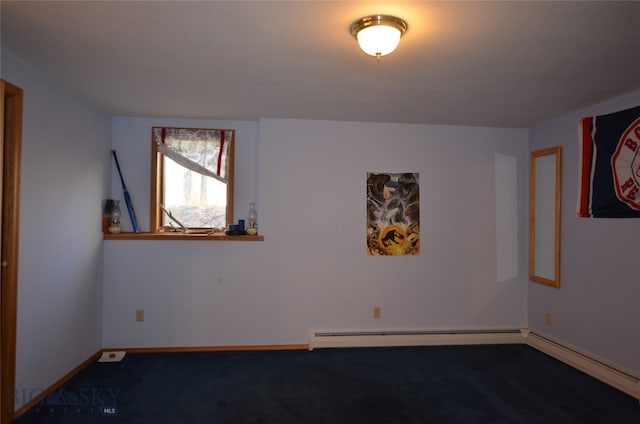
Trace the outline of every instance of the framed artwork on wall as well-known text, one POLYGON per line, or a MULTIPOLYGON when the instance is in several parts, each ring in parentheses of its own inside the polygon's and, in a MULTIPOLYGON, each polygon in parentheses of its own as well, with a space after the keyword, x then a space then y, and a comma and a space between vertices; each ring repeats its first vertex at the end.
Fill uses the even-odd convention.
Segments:
POLYGON ((385 173, 367 172, 367 254, 374 256, 391 256, 420 255, 420 212, 419 173, 385 173))

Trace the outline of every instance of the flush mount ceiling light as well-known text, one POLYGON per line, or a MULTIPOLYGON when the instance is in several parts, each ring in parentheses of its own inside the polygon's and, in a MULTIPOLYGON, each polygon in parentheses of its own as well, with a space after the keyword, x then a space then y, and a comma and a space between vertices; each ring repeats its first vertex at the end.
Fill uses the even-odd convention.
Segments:
POLYGON ((381 57, 393 52, 399 43, 401 37, 406 31, 408 27, 406 22, 399 18, 387 15, 372 15, 360 19, 352 24, 351 31, 353 36, 357 39, 361 49, 367 54, 375 57, 379 60, 381 57))

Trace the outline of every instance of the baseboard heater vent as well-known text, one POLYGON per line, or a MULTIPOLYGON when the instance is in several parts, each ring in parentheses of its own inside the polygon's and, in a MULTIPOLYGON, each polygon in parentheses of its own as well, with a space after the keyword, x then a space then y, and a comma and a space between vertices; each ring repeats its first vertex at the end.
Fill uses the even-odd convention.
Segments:
POLYGON ((523 330, 524 342, 528 345, 553 357, 637 399, 640 400, 640 378, 618 369, 597 359, 544 336, 528 330, 523 330))
POLYGON ((309 351, 318 348, 361 347, 423 346, 450 345, 495 344, 517 344, 523 342, 523 336, 520 329, 508 329, 506 330, 466 330, 444 331, 351 331, 329 332, 310 331, 309 336, 309 351))
POLYGON ((525 344, 549 355, 635 398, 640 400, 640 378, 603 362, 577 350, 525 328, 526 329, 488 330, 415 331, 343 331, 331 332, 309 331, 309 351, 318 348, 367 347, 420 346, 499 344, 525 344))

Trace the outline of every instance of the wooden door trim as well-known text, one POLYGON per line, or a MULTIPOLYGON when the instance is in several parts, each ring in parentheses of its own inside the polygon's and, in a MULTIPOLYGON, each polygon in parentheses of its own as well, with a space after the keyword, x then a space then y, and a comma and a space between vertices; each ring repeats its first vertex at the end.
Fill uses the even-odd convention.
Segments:
POLYGON ((18 265, 19 219, 19 206, 21 159, 22 118, 23 102, 23 90, 5 81, 0 80, 2 99, 0 110, 3 141, 3 179, 2 246, 2 255, 1 316, 1 342, 0 417, 2 423, 7 423, 13 420, 15 416, 15 375, 18 265))

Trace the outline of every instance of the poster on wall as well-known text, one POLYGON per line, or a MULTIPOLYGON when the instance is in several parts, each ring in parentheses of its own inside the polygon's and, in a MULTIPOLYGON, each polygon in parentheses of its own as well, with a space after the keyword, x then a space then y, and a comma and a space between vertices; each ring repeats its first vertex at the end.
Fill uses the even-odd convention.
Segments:
POLYGON ((419 189, 419 173, 381 173, 367 172, 367 254, 374 256, 387 256, 420 255, 420 239, 419 206, 420 202, 419 189))
POLYGON ((632 217, 640 217, 640 106, 606 115, 587 117, 580 120, 579 149, 580 147, 579 184, 577 215, 583 217, 623 218, 632 217))

